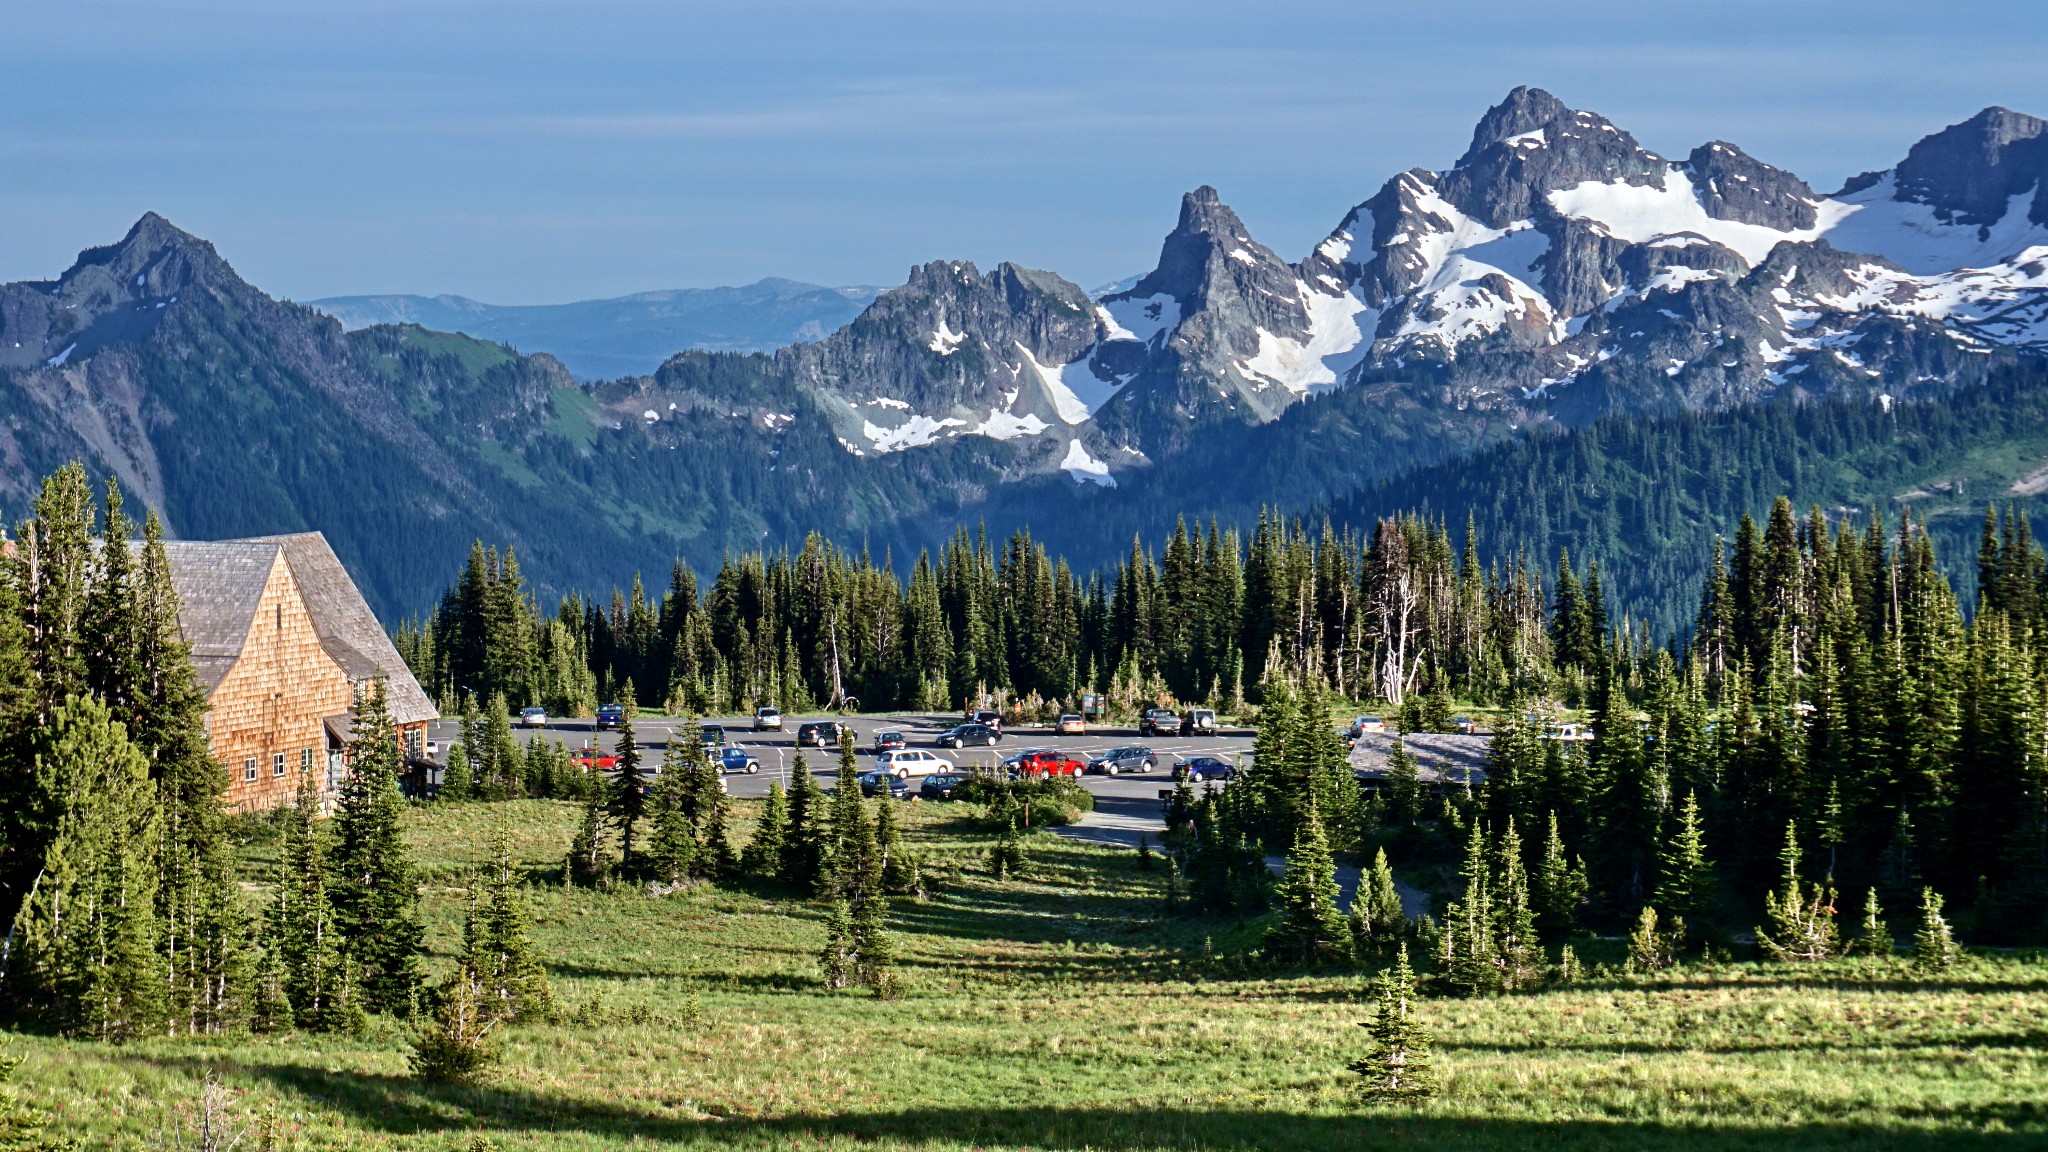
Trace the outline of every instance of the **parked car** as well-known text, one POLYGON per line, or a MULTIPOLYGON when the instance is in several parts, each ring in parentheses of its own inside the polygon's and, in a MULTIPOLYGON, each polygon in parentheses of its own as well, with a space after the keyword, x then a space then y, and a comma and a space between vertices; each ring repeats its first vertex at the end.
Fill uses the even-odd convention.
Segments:
POLYGON ((969 775, 957 772, 942 772, 925 777, 919 788, 918 794, 923 800, 952 800, 959 788, 971 779, 969 775))
POLYGON ((886 771, 899 777, 921 776, 950 771, 955 767, 951 762, 923 749, 901 749, 879 753, 876 757, 875 770, 886 771))
POLYGON ((1077 755, 1055 749, 1037 749, 1017 758, 1015 766, 1017 772, 1023 776, 1079 776, 1086 770, 1086 762, 1077 755))
POLYGON ((910 788, 906 781, 887 772, 881 771, 872 771, 858 776, 859 785, 864 796, 870 797, 886 795, 895 798, 907 798, 910 794, 910 788))
POLYGON ((535 706, 522 709, 520 716, 520 726, 528 728, 543 728, 547 726, 549 718, 545 708, 535 706))
POLYGON ((1163 708, 1146 709, 1141 715, 1139 723, 1139 735, 1149 737, 1174 736, 1180 733, 1180 719, 1171 709, 1163 708))
POLYGON ((1000 732, 1003 727, 1001 715, 997 710, 976 710, 967 720, 972 723, 980 724, 1000 732))
POLYGON ((744 749, 736 746, 729 746, 724 748, 718 760, 721 771, 725 773, 742 772, 748 774, 758 773, 760 766, 759 761, 744 749))
POLYGON ((798 729, 797 744, 801 746, 809 746, 821 748, 837 746, 840 741, 841 724, 836 721, 819 721, 802 724, 798 729))
POLYGON ((1002 738, 1000 731, 981 724, 970 723, 960 725, 939 735, 935 741, 938 746, 957 749, 972 746, 995 747, 1002 738))
POLYGON ((1179 759, 1172 768, 1174 778, 1194 781, 1234 779, 1237 771, 1235 765, 1214 756, 1195 756, 1179 759))
POLYGON ((435 740, 425 740, 423 748, 423 755, 429 759, 439 759, 445 751, 442 742, 435 740))
POLYGON ((1086 735, 1085 719, 1078 713, 1066 713, 1059 716, 1057 724, 1057 732, 1062 735, 1086 735))
POLYGON ((719 725, 701 725, 699 729, 700 741, 707 755, 716 756, 726 743, 726 729, 719 725))
POLYGON ((1477 732, 1478 728, 1476 723, 1471 717, 1460 715, 1452 717, 1451 724, 1454 731, 1459 734, 1471 735, 1477 732))
POLYGON ((618 766, 619 760, 615 754, 592 748, 582 748, 571 752, 571 760, 586 771, 598 770, 603 771, 615 770, 618 766))
POLYGON ((1356 717, 1347 731, 1347 736, 1354 741, 1364 734, 1385 734, 1386 725, 1382 717, 1372 714, 1367 714, 1356 717))
POLYGON ((622 704, 615 702, 600 706, 597 710, 595 718, 595 728, 600 731, 610 728, 617 728, 624 720, 624 708, 622 704))
POLYGON ((753 718, 753 730, 758 732, 770 730, 779 731, 783 728, 782 716, 778 709, 771 707, 761 707, 756 709, 753 718))
POLYGON ((904 733, 897 731, 884 731, 878 733, 875 739, 875 752, 879 754, 885 752, 906 748, 908 744, 908 740, 904 733))
POLYGON ((1087 772, 1112 776, 1124 773, 1147 771, 1157 767, 1157 757, 1151 749, 1143 746, 1128 746, 1107 750, 1089 762, 1087 772))
POLYGON ((1215 712, 1210 709, 1198 708, 1189 710, 1181 715, 1178 731, 1184 737, 1215 735, 1217 728, 1215 712))

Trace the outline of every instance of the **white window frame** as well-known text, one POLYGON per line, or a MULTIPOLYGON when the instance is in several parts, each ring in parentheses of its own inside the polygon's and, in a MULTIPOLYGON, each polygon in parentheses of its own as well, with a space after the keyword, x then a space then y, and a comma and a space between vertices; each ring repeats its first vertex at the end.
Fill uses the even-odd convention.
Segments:
POLYGON ((258 764, 257 757, 246 757, 243 766, 243 780, 248 783, 257 780, 258 764))

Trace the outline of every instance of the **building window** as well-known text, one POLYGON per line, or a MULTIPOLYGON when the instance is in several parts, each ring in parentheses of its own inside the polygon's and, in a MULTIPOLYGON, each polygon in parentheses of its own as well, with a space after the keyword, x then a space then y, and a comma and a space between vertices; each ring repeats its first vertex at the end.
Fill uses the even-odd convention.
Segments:
POLYGON ((301 749, 300 766, 302 772, 311 772, 314 761, 314 751, 310 746, 301 749))
POLYGON ((248 781, 255 781, 257 777, 257 761, 255 757, 245 758, 243 769, 243 780, 248 781))
POLYGON ((286 757, 283 752, 272 754, 273 777, 283 777, 286 773, 286 757))
POLYGON ((409 756, 416 758, 423 756, 423 729, 413 728, 405 730, 404 737, 406 750, 409 756))

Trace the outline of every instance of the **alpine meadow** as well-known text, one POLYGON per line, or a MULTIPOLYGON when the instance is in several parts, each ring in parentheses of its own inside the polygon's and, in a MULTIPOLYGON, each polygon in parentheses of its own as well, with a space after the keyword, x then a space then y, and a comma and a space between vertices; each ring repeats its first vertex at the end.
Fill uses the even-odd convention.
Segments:
POLYGON ((331 9, 38 14, 0 71, 1 106, 51 96, 49 125, 0 114, 27 161, 0 228, 119 221, 57 275, 0 287, 0 1152, 579 1152, 621 1148, 1305 1152, 1332 1148, 1992 1152, 2048 1147, 2048 547, 2048 122, 1980 97, 2039 102, 2038 37, 2017 11, 1925 37, 1876 4, 1858 28, 1782 33, 1813 65, 1796 83, 1729 28, 1587 4, 1479 5, 1463 64, 1414 13, 1267 12, 1206 0, 1138 34, 1125 15, 798 3, 770 36, 758 7, 591 5, 570 21, 523 0, 463 15, 403 0, 375 19, 331 9), (1719 138, 1660 154, 1616 121, 1496 71, 1551 71, 1663 138, 1721 118, 1816 173, 1886 148, 1832 192, 1719 138), (1454 117, 1440 168, 1384 162, 1454 117), (1001 243, 1068 270, 934 256, 1001 243))

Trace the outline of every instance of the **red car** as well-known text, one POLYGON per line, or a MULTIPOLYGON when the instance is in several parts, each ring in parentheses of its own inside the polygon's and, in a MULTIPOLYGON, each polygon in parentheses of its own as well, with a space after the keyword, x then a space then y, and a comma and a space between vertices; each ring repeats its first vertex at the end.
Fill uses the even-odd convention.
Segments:
POLYGON ((572 759, 578 766, 586 771, 594 770, 609 771, 618 768, 618 757, 611 753, 589 748, 576 749, 572 754, 572 759))
POLYGON ((1078 756, 1057 750, 1048 749, 1026 753, 1017 760, 1016 769, 1022 776, 1081 776, 1085 771, 1087 762, 1078 756))

